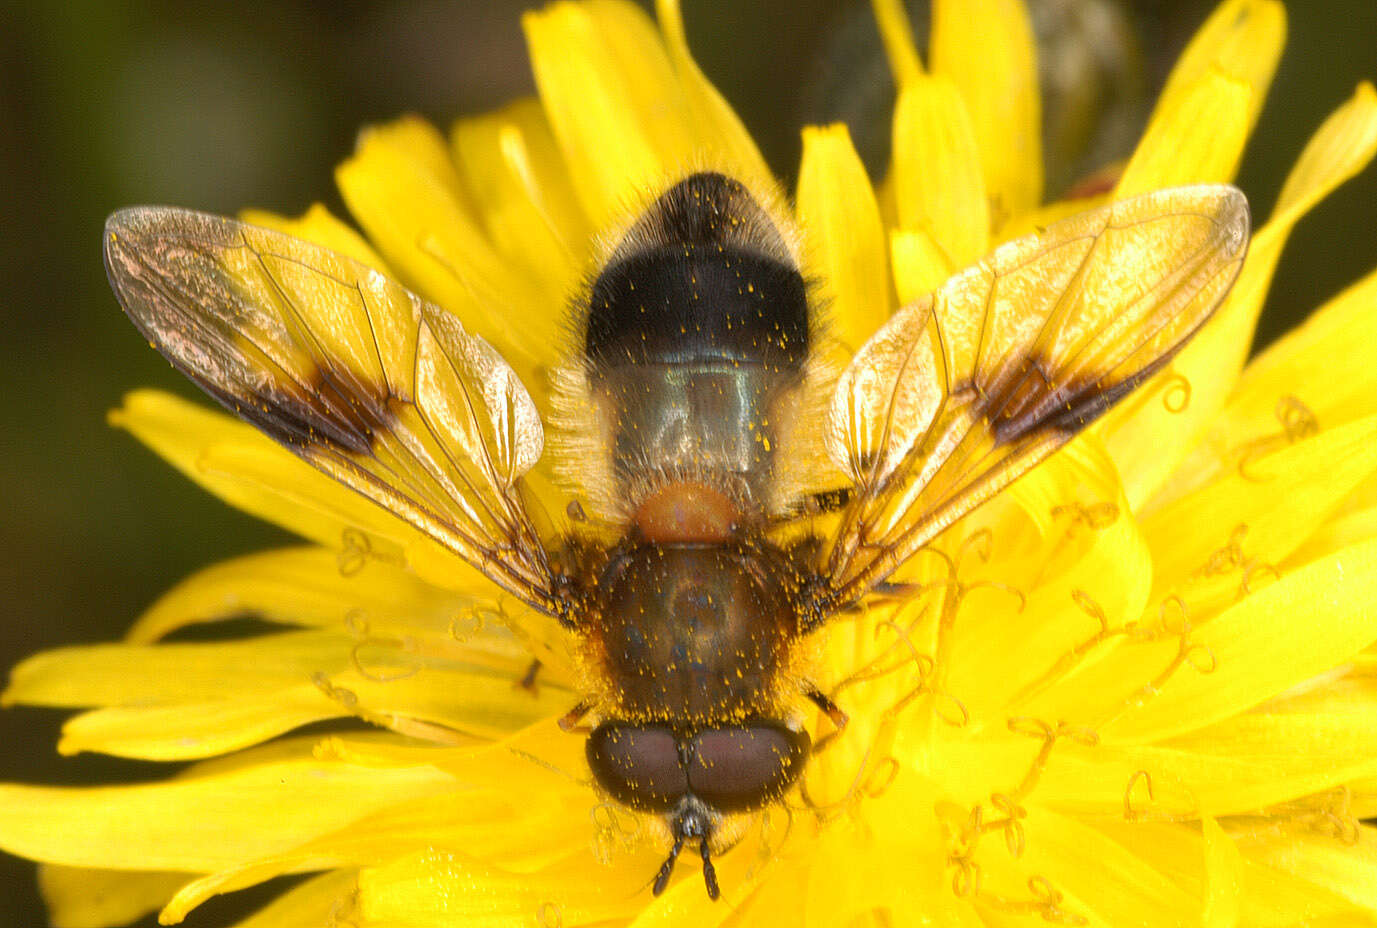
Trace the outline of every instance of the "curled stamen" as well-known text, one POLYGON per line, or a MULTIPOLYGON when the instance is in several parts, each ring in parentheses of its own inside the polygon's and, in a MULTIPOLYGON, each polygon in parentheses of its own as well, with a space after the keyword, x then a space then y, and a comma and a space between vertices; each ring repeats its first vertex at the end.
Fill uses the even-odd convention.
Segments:
POLYGON ((1004 835, 1006 847, 1012 857, 1020 858, 1026 848, 1026 837, 1022 821, 1027 815, 1027 810, 1015 801, 1011 796, 1001 793, 991 793, 991 803, 996 811, 1002 814, 1004 818, 992 820, 983 826, 985 831, 1000 830, 1004 835))
POLYGON ((353 527, 345 527, 341 534, 341 547, 337 555, 337 568, 341 576, 348 578, 356 575, 363 570, 372 554, 371 538, 362 531, 353 527))
POLYGON ((885 620, 876 624, 873 634, 877 637, 881 629, 893 632, 896 637, 896 642, 904 647, 909 653, 911 661, 918 669, 920 686, 925 683, 934 666, 933 659, 928 655, 921 653, 910 637, 909 630, 901 627, 892 620, 885 620))
POLYGON ((1134 822, 1143 821, 1149 813, 1134 808, 1133 801, 1133 793, 1140 782, 1144 785, 1149 803, 1155 802, 1155 794, 1151 774, 1145 770, 1138 770, 1131 775, 1125 791, 1123 802, 1124 815, 1125 821, 1134 822))
POLYGON ((1194 669, 1203 674, 1213 673, 1218 668, 1218 659, 1210 646, 1196 643, 1188 648, 1184 655, 1185 661, 1191 665, 1194 669))
POLYGON ((1025 609, 1027 604, 1027 595, 1020 589, 1004 582, 991 580, 982 580, 969 585, 959 584, 957 590, 956 596, 958 604, 962 604, 969 595, 974 592, 987 589, 1005 593, 1018 600, 1017 612, 1021 614, 1025 609))
POLYGON ((786 805, 780 805, 784 812, 784 828, 777 838, 774 835, 777 830, 773 826, 775 819, 770 808, 766 808, 760 815, 760 840, 756 856, 756 860, 748 870, 748 875, 753 874, 757 868, 768 864, 789 839, 794 826, 794 811, 786 805))
POLYGON ((1196 576, 1215 576, 1228 573, 1243 566, 1246 561, 1242 548, 1242 543, 1248 532, 1248 525, 1240 524, 1235 527, 1226 543, 1209 555, 1204 565, 1196 571, 1196 576))
POLYGON ((1341 785, 1333 790, 1268 810, 1270 818, 1285 817, 1294 823, 1351 846, 1361 842, 1361 823, 1352 811, 1352 793, 1346 785, 1341 785))
POLYGON ((1120 512, 1116 503, 1109 501, 1101 501, 1090 506, 1087 510, 1087 518, 1089 527, 1096 530, 1102 530, 1109 527, 1118 519, 1120 512))
POLYGON ((1283 432, 1289 442, 1293 443, 1317 434, 1320 428, 1318 420, 1313 411, 1296 396, 1289 394, 1280 397, 1273 413, 1282 426, 1283 432))
MULTIPOLYGON (((1181 626, 1179 632, 1175 632, 1179 637, 1177 653, 1165 668, 1127 700, 1127 705, 1132 706, 1142 705, 1150 698, 1161 692, 1162 688, 1175 673, 1185 664, 1189 664, 1201 673, 1213 673, 1219 663, 1213 651, 1208 645, 1197 644, 1191 640, 1192 626, 1186 614, 1184 603, 1178 601, 1182 614, 1181 626)), ((1164 621, 1162 631, 1167 634, 1174 633, 1164 621)))
POLYGON ((973 553, 981 563, 987 563, 991 557, 993 542, 993 534, 991 529, 987 527, 982 527, 965 538, 960 545, 953 561, 953 574, 959 574, 959 569, 966 554, 973 553))
POLYGON ((870 759, 873 748, 873 744, 866 748, 862 755, 861 761, 847 788, 838 799, 831 802, 821 803, 813 799, 809 791, 807 772, 799 781, 799 796, 805 807, 821 822, 831 821, 852 805, 858 794, 862 792, 862 786, 870 770, 870 759))
POLYGON ((965 857, 954 857, 949 861, 955 868, 952 880, 953 893, 959 898, 969 898, 979 893, 981 888, 982 876, 981 867, 975 862, 965 857))
POLYGON ((1236 470, 1239 476, 1245 480, 1255 483, 1265 483, 1267 478, 1251 471, 1252 465, 1280 447, 1285 441, 1279 436, 1269 436, 1251 441, 1242 446, 1236 466, 1236 470))
POLYGON ((1334 838, 1348 846, 1355 846, 1361 842, 1361 823, 1357 818, 1347 811, 1341 813, 1331 809, 1324 809, 1319 812, 1315 826, 1321 833, 1334 838))
POLYGON ((1178 595, 1173 594, 1164 598, 1159 605, 1159 619, 1162 629, 1172 634, 1179 634, 1190 627, 1189 609, 1184 600, 1178 595), (1168 607, 1174 609, 1179 619, 1177 627, 1178 631, 1172 631, 1172 627, 1167 618, 1168 607))
POLYGON ((917 615, 904 627, 890 619, 876 623, 872 631, 873 637, 878 638, 882 630, 892 632, 896 638, 877 654, 831 688, 830 695, 834 698, 841 692, 862 683, 882 678, 912 665, 918 668, 919 679, 918 688, 923 689, 933 666, 933 658, 920 652, 910 637, 911 630, 926 616, 926 609, 917 615), (884 664, 885 659, 900 645, 908 651, 908 656, 884 664))
POLYGON ((621 807, 609 802, 594 806, 589 812, 589 818, 595 828, 607 830, 627 838, 636 838, 639 834, 639 825, 636 819, 623 815, 621 807), (630 825, 624 824, 628 820, 630 825))
POLYGON ((475 606, 449 619, 448 635, 456 642, 465 643, 472 637, 484 632, 490 618, 496 618, 500 621, 505 615, 500 604, 495 606, 485 604, 475 606))
POLYGON ((1064 895, 1043 876, 1033 875, 1026 881, 1031 898, 1024 900, 1012 899, 992 893, 980 893, 979 901, 1004 912, 1020 915, 1037 915, 1047 922, 1064 925, 1081 926, 1089 923, 1086 917, 1062 908, 1064 895))
POLYGON ((1100 739, 1099 733, 1089 727, 1075 726, 1070 726, 1063 722, 1058 725, 1057 734, 1058 738, 1065 738, 1085 747, 1095 747, 1099 745, 1100 739))
POLYGON ((1260 437, 1247 443, 1242 447, 1237 469, 1242 478, 1256 482, 1262 482, 1262 478, 1249 473, 1248 468, 1253 462, 1279 449, 1315 435, 1319 430, 1319 423, 1313 412, 1294 395, 1282 395, 1274 409, 1274 415, 1281 427, 1280 433, 1260 437))
POLYGON ((1270 575, 1273 582, 1281 579, 1281 572, 1273 565, 1263 562, 1255 562, 1249 564, 1246 568, 1238 590, 1237 599, 1241 600, 1254 592, 1253 583, 1254 577, 1260 574, 1270 575))
POLYGON ((1103 501, 1088 505, 1077 501, 1052 507, 1051 514, 1052 518, 1068 517, 1072 527, 1080 525, 1098 531, 1109 527, 1118 519, 1119 511, 1118 505, 1110 501, 1103 501))
POLYGON ((333 901, 327 913, 325 924, 329 928, 360 928, 360 923, 353 918, 357 913, 359 891, 356 885, 352 890, 333 901))
POLYGON ((1139 630, 1132 622, 1117 630, 1109 627, 1108 619, 1102 607, 1085 590, 1073 589, 1070 594, 1074 605, 1096 620, 1100 627, 1098 632, 1075 645, 1065 652, 1039 677, 1022 688, 1010 702, 1014 704, 1024 703, 1042 692, 1069 671, 1088 653, 1099 645, 1118 635, 1126 635, 1132 639, 1139 630))
POLYGON ((1070 594, 1074 604, 1088 615, 1096 620, 1100 627, 1100 634, 1106 634, 1109 630, 1108 619, 1103 609, 1098 602, 1093 599, 1087 591, 1080 589, 1073 589, 1070 594))
POLYGON ((1048 739, 1054 737, 1053 730, 1051 726, 1043 720, 1031 717, 1012 717, 1007 720, 1007 728, 1012 733, 1042 739, 1048 739))
POLYGON ((538 906, 536 920, 540 928, 562 928, 563 924, 561 908, 555 903, 551 902, 545 902, 538 906))
POLYGON ((934 707, 938 718, 945 723, 955 728, 964 728, 970 723, 971 717, 969 709, 961 699, 947 692, 934 694, 936 701, 934 707))
POLYGON ((370 626, 367 616, 366 611, 360 608, 352 608, 345 613, 344 622, 346 630, 355 637, 362 638, 368 636, 370 626))
POLYGON ((1178 372, 1173 371, 1162 385, 1162 399, 1163 405, 1167 412, 1174 414, 1180 414, 1188 408, 1191 400, 1192 390, 1190 381, 1183 375, 1178 372))
POLYGON ((372 682, 379 683, 390 683, 406 679, 419 673, 421 669, 419 663, 413 663, 410 667, 390 673, 371 671, 364 666, 359 655, 362 648, 371 644, 392 649, 408 649, 408 644, 405 640, 374 638, 357 641, 350 652, 350 664, 359 675, 372 682))
POLYGON ((901 770, 899 762, 894 757, 886 756, 870 772, 861 790, 870 798, 875 799, 881 797, 889 788, 897 778, 901 770))
POLYGON ((1046 877, 1035 875, 1030 877, 1027 884, 1030 892, 1040 905, 1039 913, 1043 919, 1053 923, 1078 926, 1088 924, 1088 918, 1077 913, 1069 912, 1061 907, 1065 896, 1051 884, 1046 877))
POLYGON ((1059 739, 1067 738, 1085 746, 1093 746, 1098 743, 1098 734, 1089 728, 1067 726, 1066 722, 1059 722, 1055 728, 1040 719, 1028 717, 1012 717, 1007 720, 1007 726, 1011 733, 1020 734, 1039 739, 1042 743, 1028 770, 1011 795, 1011 801, 1020 801, 1032 793, 1045 769, 1052 750, 1059 739))
POLYGON ((624 824, 621 810, 613 807, 612 803, 603 803, 590 809, 589 816, 593 825, 592 852, 596 860, 603 865, 609 865, 613 862, 615 850, 629 850, 640 838, 640 825, 637 819, 628 819, 631 825, 624 824))
POLYGON ((438 723, 428 722, 398 714, 372 711, 364 707, 355 691, 334 684, 325 673, 317 671, 310 676, 311 682, 328 698, 337 703, 351 715, 365 722, 413 739, 447 745, 459 745, 467 739, 463 732, 438 723))
POLYGON ((348 688, 336 686, 324 672, 316 671, 311 676, 311 682, 328 698, 338 703, 351 711, 355 710, 359 703, 358 695, 348 688))
POLYGON ((1036 874, 1029 877, 1027 881, 1028 889, 1035 899, 1043 903, 1059 904, 1064 899, 1064 895, 1052 885, 1046 877, 1036 874))

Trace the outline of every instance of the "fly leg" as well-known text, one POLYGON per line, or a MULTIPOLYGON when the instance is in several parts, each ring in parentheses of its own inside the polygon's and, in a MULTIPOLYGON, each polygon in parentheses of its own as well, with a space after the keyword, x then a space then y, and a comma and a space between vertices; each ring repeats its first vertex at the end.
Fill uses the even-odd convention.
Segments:
POLYGON ((844 731, 849 721, 849 716, 833 700, 814 685, 808 684, 804 691, 804 696, 818 707, 829 719, 835 729, 819 740, 812 748, 814 753, 823 749, 844 731))
POLYGON ((537 679, 542 663, 538 658, 532 661, 521 678, 516 683, 514 687, 528 691, 533 697, 538 696, 537 679))
POLYGON ((596 703, 594 699, 588 698, 581 701, 572 708, 562 717, 557 722, 561 730, 567 733, 588 734, 592 732, 592 727, 586 724, 580 724, 583 719, 593 708, 596 703))

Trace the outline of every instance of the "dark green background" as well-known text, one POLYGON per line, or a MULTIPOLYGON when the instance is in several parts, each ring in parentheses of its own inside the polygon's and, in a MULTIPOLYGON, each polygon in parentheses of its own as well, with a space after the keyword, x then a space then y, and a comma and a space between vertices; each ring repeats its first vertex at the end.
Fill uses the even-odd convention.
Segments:
MULTIPOLYGON (((530 88, 516 11, 529 3, 394 2, 348 6, 305 0, 208 5, 80 0, 5 7, 0 32, 0 453, 0 666, 52 645, 113 639, 158 592, 200 565, 284 541, 283 537, 197 491, 103 419, 125 390, 147 384, 193 393, 135 333, 107 290, 99 255, 101 222, 117 206, 155 201, 230 213, 249 204, 295 213, 317 199, 337 205, 330 170, 349 151, 358 126, 411 110, 441 122, 506 100, 530 88)), ((805 89, 846 4, 819 0, 751 4, 726 0, 685 0, 689 36, 704 68, 740 109, 780 173, 793 175, 805 89)), ((1298 0, 1291 4, 1291 42, 1244 166, 1241 184, 1265 217, 1284 173, 1310 131, 1364 79, 1377 77, 1377 5, 1370 0, 1298 0)), ((1265 332, 1279 332, 1377 263, 1377 171, 1370 170, 1302 223, 1281 267, 1264 319, 1265 332)), ((0 714, 0 779, 40 782, 90 782, 113 776, 152 776, 146 767, 57 757, 53 749, 60 713, 12 709, 0 714)), ((1159 70, 1208 10, 1209 4, 1142 0, 1135 5, 1152 70, 1159 70)), ((30 865, 0 857, 0 926, 44 924, 30 865)), ((231 907, 212 904, 196 924, 223 924, 231 907)))

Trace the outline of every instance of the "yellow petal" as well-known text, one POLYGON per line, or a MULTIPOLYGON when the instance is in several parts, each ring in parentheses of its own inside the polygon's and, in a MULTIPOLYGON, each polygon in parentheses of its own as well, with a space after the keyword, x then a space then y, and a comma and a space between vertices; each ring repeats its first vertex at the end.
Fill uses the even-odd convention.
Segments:
POLYGON ((1340 664, 1377 639, 1377 627, 1371 620, 1371 604, 1377 594, 1377 541, 1348 549, 1295 571, 1249 597, 1192 633, 1192 642, 1212 653, 1213 672, 1203 673, 1188 667, 1170 677, 1153 698, 1100 729, 1106 740, 1153 740, 1189 731, 1236 713, 1340 664), (1313 622, 1297 623, 1298 615, 1316 616, 1313 622))
MULTIPOLYGON (((1187 585, 1192 579, 1209 570, 1212 554, 1229 544, 1234 531, 1245 531, 1238 543, 1248 558, 1265 565, 1276 565, 1335 512, 1342 501, 1361 482, 1377 472, 1377 416, 1371 416, 1300 441, 1250 465, 1246 474, 1231 470, 1209 484, 1156 510, 1142 520, 1142 530, 1152 547, 1156 572, 1154 601, 1187 585)), ((1241 578, 1231 575, 1230 584, 1236 587, 1241 578)))
POLYGON ((630 867, 599 868, 591 873, 586 852, 560 865, 532 873, 504 872, 457 853, 437 849, 412 855, 360 874, 354 923, 361 928, 432 928, 441 924, 501 928, 523 923, 575 926, 629 918, 642 906, 640 877, 630 878, 630 867))
POLYGON ((153 784, 75 789, 0 784, 0 846, 9 852, 37 860, 80 867, 212 872, 247 859, 281 852, 320 833, 344 828, 348 823, 393 804, 454 788, 451 778, 431 768, 415 767, 388 770, 293 759, 153 784))
POLYGON ((1149 913, 1162 924, 1191 924, 1199 917, 1199 899, 1188 893, 1173 880, 1149 865, 1135 847, 1121 845, 1074 818, 1035 806, 1029 809, 1026 821, 1027 847, 1023 860, 1029 870, 1046 878, 1051 886, 1071 897, 1064 906, 1068 911, 1097 916, 1103 925, 1114 926, 1145 924, 1144 913, 1149 913))
POLYGON ((873 0, 872 8, 895 82, 901 88, 925 72, 916 47, 908 14, 902 0, 873 0))
POLYGON ((1300 326, 1270 346, 1249 363, 1205 439, 1181 465, 1180 472, 1164 490, 1164 495, 1178 496, 1215 477, 1221 470, 1245 470, 1316 428, 1329 428, 1377 412, 1377 370, 1361 347, 1377 339, 1377 271, 1331 300, 1300 326))
POLYGON ((1286 834, 1283 840, 1251 843, 1249 855, 1283 872, 1293 875, 1342 897, 1362 910, 1370 920, 1377 911, 1377 828, 1359 825, 1357 833, 1357 844, 1347 844, 1329 836, 1301 833, 1286 834))
POLYGON ((570 690, 545 682, 534 692, 516 686, 522 670, 447 672, 404 664, 405 658, 395 658, 380 667, 313 674, 310 682, 286 687, 263 696, 243 696, 165 706, 108 708, 80 714, 65 724, 59 750, 67 755, 87 751, 155 761, 199 759, 246 748, 309 723, 353 716, 419 738, 445 738, 457 742, 470 738, 493 738, 564 712, 578 698, 570 690))
POLYGON ((1109 194, 1103 193, 1074 199, 1060 200, 1045 204, 1018 216, 999 230, 999 236, 991 243, 996 245, 1025 235, 1044 232, 1049 225, 1084 212, 1099 208, 1108 204, 1111 198, 1109 194))
POLYGON ((1125 198, 1163 188, 1196 183, 1227 182, 1235 176, 1246 143, 1252 106, 1252 88, 1245 82, 1211 71, 1173 97, 1171 105, 1161 105, 1146 130, 1115 189, 1116 198, 1125 198), (1210 127, 1208 132, 1199 131, 1202 126, 1210 127))
POLYGON ((1323 427, 1331 427, 1373 412, 1377 404, 1377 371, 1362 346, 1377 342, 1377 270, 1333 298, 1300 326, 1270 346, 1248 364, 1223 414, 1229 432, 1240 437, 1274 427, 1277 400, 1288 393, 1298 395, 1323 427))
POLYGON ((1328 117, 1309 142, 1289 174, 1280 194, 1270 223, 1288 227, 1340 183, 1356 174, 1370 161, 1377 147, 1377 92, 1371 83, 1363 82, 1356 89, 1353 97, 1328 117))
POLYGON ((803 924, 810 928, 854 924, 874 924, 864 917, 872 910, 884 913, 881 923, 898 926, 943 925, 958 928, 984 925, 967 902, 952 895, 950 874, 941 868, 912 866, 914 860, 940 860, 947 854, 946 840, 934 811, 935 786, 908 769, 896 774, 883 790, 854 809, 854 816, 845 816, 823 829, 812 844, 802 850, 811 864, 803 897, 803 924))
POLYGON ((348 869, 316 876, 293 887, 250 916, 234 924, 231 928, 319 928, 338 919, 339 914, 345 910, 356 884, 356 874, 348 869))
POLYGON ((515 686, 530 660, 519 651, 505 660, 454 643, 449 655, 425 654, 411 639, 375 637, 359 631, 349 635, 307 632, 262 636, 241 641, 164 645, 112 645, 69 648, 36 655, 16 668, 5 701, 44 705, 109 707, 75 717, 65 725, 59 749, 67 754, 87 750, 160 761, 205 757, 248 746, 310 722, 352 715, 401 729, 416 721, 479 737, 494 737, 559 713, 575 700, 571 692, 548 679, 534 692, 515 686))
POLYGON ((1372 775, 1377 759, 1348 747, 1362 737, 1377 734, 1377 705, 1369 692, 1366 702, 1316 711, 1250 712, 1164 743, 1162 748, 1193 756, 1199 764, 1199 780, 1191 789, 1208 791, 1199 797, 1202 808, 1222 814, 1242 813, 1333 789, 1353 780, 1372 775), (1234 774, 1224 772, 1232 766, 1234 774))
MULTIPOLYGON (((1346 547, 1362 543, 1377 536, 1377 506, 1363 504, 1351 496, 1341 507, 1341 514, 1328 521, 1299 546, 1280 567, 1284 570, 1324 557, 1346 547)), ((1369 495, 1360 490, 1356 495, 1369 495)))
POLYGON ((679 0, 656 0, 655 8, 668 53, 681 85, 689 118, 700 141, 718 153, 724 164, 733 166, 741 178, 753 186, 767 186, 773 183, 771 172, 746 128, 726 101, 707 79, 692 57, 687 42, 679 0))
POLYGON ((955 85, 945 76, 919 76, 902 86, 894 115, 892 171, 900 228, 925 230, 942 249, 951 267, 960 268, 972 263, 987 251, 990 227, 989 204, 980 165, 980 151, 967 109, 955 85))
POLYGON ((1165 370, 1104 418, 1101 431, 1119 466, 1130 502, 1138 508, 1156 492, 1204 433, 1238 379, 1269 282, 1284 243, 1296 221, 1320 199, 1367 164, 1377 149, 1377 95, 1366 85, 1328 119, 1308 144, 1291 176, 1304 179, 1285 185, 1292 193, 1269 222, 1253 236, 1243 268, 1229 296, 1214 317, 1165 370))
POLYGON ((557 350, 548 335, 560 321, 564 306, 543 293, 498 254, 466 200, 444 138, 430 124, 413 117, 362 132, 354 155, 336 168, 336 180, 344 200, 399 279, 418 294, 458 315, 466 326, 493 344, 513 366, 525 384, 536 385, 538 366, 554 362, 557 350))
POLYGON ((157 911, 174 892, 191 877, 187 873, 84 869, 45 864, 38 869, 39 884, 51 923, 62 928, 101 928, 129 923, 150 912, 157 911))
POLYGON ((284 217, 267 211, 250 209, 241 211, 240 218, 245 222, 277 230, 318 244, 380 270, 387 271, 387 265, 362 236, 341 220, 337 218, 322 204, 314 204, 305 214, 296 218, 284 217))
POLYGON ((408 634, 447 638, 462 626, 477 626, 472 599, 432 587, 401 568, 371 558, 355 564, 331 548, 295 547, 242 556, 199 571, 166 592, 142 615, 126 637, 133 643, 150 643, 186 625, 248 615, 286 624, 366 630, 373 634, 408 634))
POLYGON ((111 423, 130 432, 194 482, 237 508, 324 545, 399 562, 402 543, 420 536, 391 514, 329 478, 243 422, 161 391, 144 389, 126 395, 123 407, 108 414, 111 423))
POLYGON ((888 317, 891 301, 885 237, 874 193, 844 124, 803 130, 803 153, 797 196, 798 212, 806 237, 805 251, 811 276, 820 280, 820 300, 828 309, 831 333, 853 354, 888 317))
MULTIPOLYGON (((1097 819, 1106 816, 1154 819, 1165 817, 1194 820, 1203 814, 1220 816, 1244 814, 1335 789, 1371 774, 1377 767, 1377 759, 1351 749, 1359 737, 1377 734, 1377 713, 1370 706, 1364 711, 1264 714, 1246 713, 1181 737, 1154 744, 1081 743, 1069 736, 1060 737, 1038 774, 1033 801, 1097 819)), ((1014 741, 1001 729, 990 725, 981 733, 947 737, 931 759, 941 766, 944 781, 970 781, 971 800, 983 801, 990 791, 1006 791, 1028 773, 1031 741, 1026 737, 1014 741)))
POLYGON ((955 269, 950 263, 943 249, 930 234, 922 230, 910 231, 897 230, 891 233, 891 257, 899 306, 907 305, 934 290, 953 274, 955 269))
MULTIPOLYGON (((489 596, 492 587, 483 577, 473 577, 479 585, 475 595, 450 593, 422 581, 410 572, 374 558, 357 559, 326 548, 293 548, 250 555, 207 568, 169 590, 141 617, 126 638, 133 643, 149 643, 187 624, 251 615, 269 621, 334 629, 357 639, 390 639, 403 642, 414 654, 452 658, 470 664, 508 672, 530 660, 530 652, 512 634, 509 627, 520 625, 519 617, 489 596)), ((556 667, 548 667, 541 680, 556 682, 564 678, 556 667)))
POLYGON ((999 718, 1008 703, 1022 704, 1074 668, 1074 651, 1098 632, 1100 619, 1112 628, 1139 616, 1148 598, 1153 561, 1146 542, 1120 497, 1112 463, 1096 443, 1078 439, 1010 490, 1027 495, 1040 483, 1048 496, 1039 516, 1048 522, 1046 537, 1039 543, 1044 559, 1026 588, 1013 593, 992 589, 970 594, 953 627, 947 687, 976 718, 999 718), (1000 641, 1000 648, 990 648, 991 640, 1000 641))
POLYGON ((231 700, 218 700, 206 703, 182 703, 173 706, 98 710, 79 714, 65 724, 57 750, 67 756, 87 751, 149 761, 180 761, 212 757, 259 744, 304 725, 349 714, 309 684, 292 691, 276 692, 266 699, 245 696, 231 700))
POLYGON ((583 207, 595 228, 603 228, 639 204, 646 194, 696 169, 712 168, 732 174, 753 185, 761 184, 763 167, 729 110, 692 65, 682 44, 682 30, 668 5, 666 31, 674 50, 672 58, 651 21, 638 7, 620 0, 597 0, 585 4, 557 3, 523 17, 537 86, 553 131, 558 138, 583 207))
POLYGON ((540 282, 540 288, 557 302, 572 292, 584 263, 589 259, 591 239, 587 221, 581 212, 566 168, 538 101, 528 97, 487 115, 459 120, 450 131, 456 168, 492 242, 508 262, 540 282))
MULTIPOLYGON (((1372 923, 1340 898, 1294 876, 1263 864, 1244 855, 1240 862, 1240 874, 1244 891, 1240 898, 1239 924, 1261 928, 1354 928, 1372 923)), ((1096 823, 1096 828, 1124 846, 1131 847, 1161 872, 1172 874, 1182 884, 1208 900, 1206 881, 1199 871, 1201 831, 1192 823, 1177 824, 1148 821, 1117 821, 1106 819, 1096 823)), ((1272 824, 1267 824, 1263 833, 1284 844, 1290 837, 1276 835, 1272 824)), ((1222 827, 1240 844, 1246 839, 1236 834, 1237 828, 1226 821, 1222 827)))
POLYGON ((1201 821, 1205 855, 1206 885, 1205 905, 1201 920, 1203 928, 1236 928, 1239 922, 1239 913, 1244 892, 1244 868, 1241 856, 1231 839, 1211 816, 1201 821))
MULTIPOLYGON (((1245 83, 1251 88, 1249 112, 1245 121, 1245 133, 1250 133, 1266 96, 1286 39, 1286 19, 1284 6, 1276 0, 1227 0, 1219 5, 1194 37, 1175 65, 1159 100, 1154 120, 1164 111, 1180 106, 1180 97, 1190 94, 1193 86, 1207 73, 1213 71, 1245 83)), ((1209 134, 1192 131, 1192 135, 1209 134)))
POLYGON ((5 703, 68 707, 163 704, 265 692, 309 680, 311 673, 348 667, 351 644, 345 635, 311 630, 232 641, 184 643, 160 645, 107 644, 72 646, 41 652, 15 666, 4 696, 5 703))
MULTIPOLYGON (((590 817, 568 815, 569 804, 592 801, 587 789, 569 790, 570 783, 548 776, 537 785, 518 778, 506 784, 423 797, 386 808, 379 813, 350 822, 343 830, 322 835, 278 855, 258 858, 187 883, 168 904, 163 914, 180 917, 215 895, 239 889, 286 874, 323 867, 374 867, 407 855, 424 846, 480 850, 486 862, 525 872, 554 865, 576 853, 587 853, 596 833, 590 817)), ((500 772, 494 771, 494 780, 500 780, 500 772)))
POLYGON ((1012 216, 1037 206, 1042 196, 1041 120, 1035 42, 1029 17, 1021 0, 934 0, 930 60, 932 73, 949 78, 958 88, 969 112, 980 153, 987 194, 991 202, 992 225, 997 228, 1012 216))

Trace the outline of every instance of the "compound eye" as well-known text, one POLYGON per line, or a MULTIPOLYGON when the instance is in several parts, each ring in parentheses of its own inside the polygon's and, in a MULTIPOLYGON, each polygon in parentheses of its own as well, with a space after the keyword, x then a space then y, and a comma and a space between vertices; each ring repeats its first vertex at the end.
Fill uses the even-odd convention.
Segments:
POLYGON ((810 751, 811 742, 806 732, 792 730, 778 722, 753 721, 737 726, 708 729, 697 734, 692 742, 693 752, 687 769, 689 786, 694 794, 723 812, 745 811, 761 807, 782 795, 802 771, 810 751))
POLYGON ((677 739, 668 728, 606 722, 595 728, 586 743, 587 760, 597 781, 618 802, 641 811, 662 812, 670 810, 688 790, 688 778, 681 765, 677 739))

